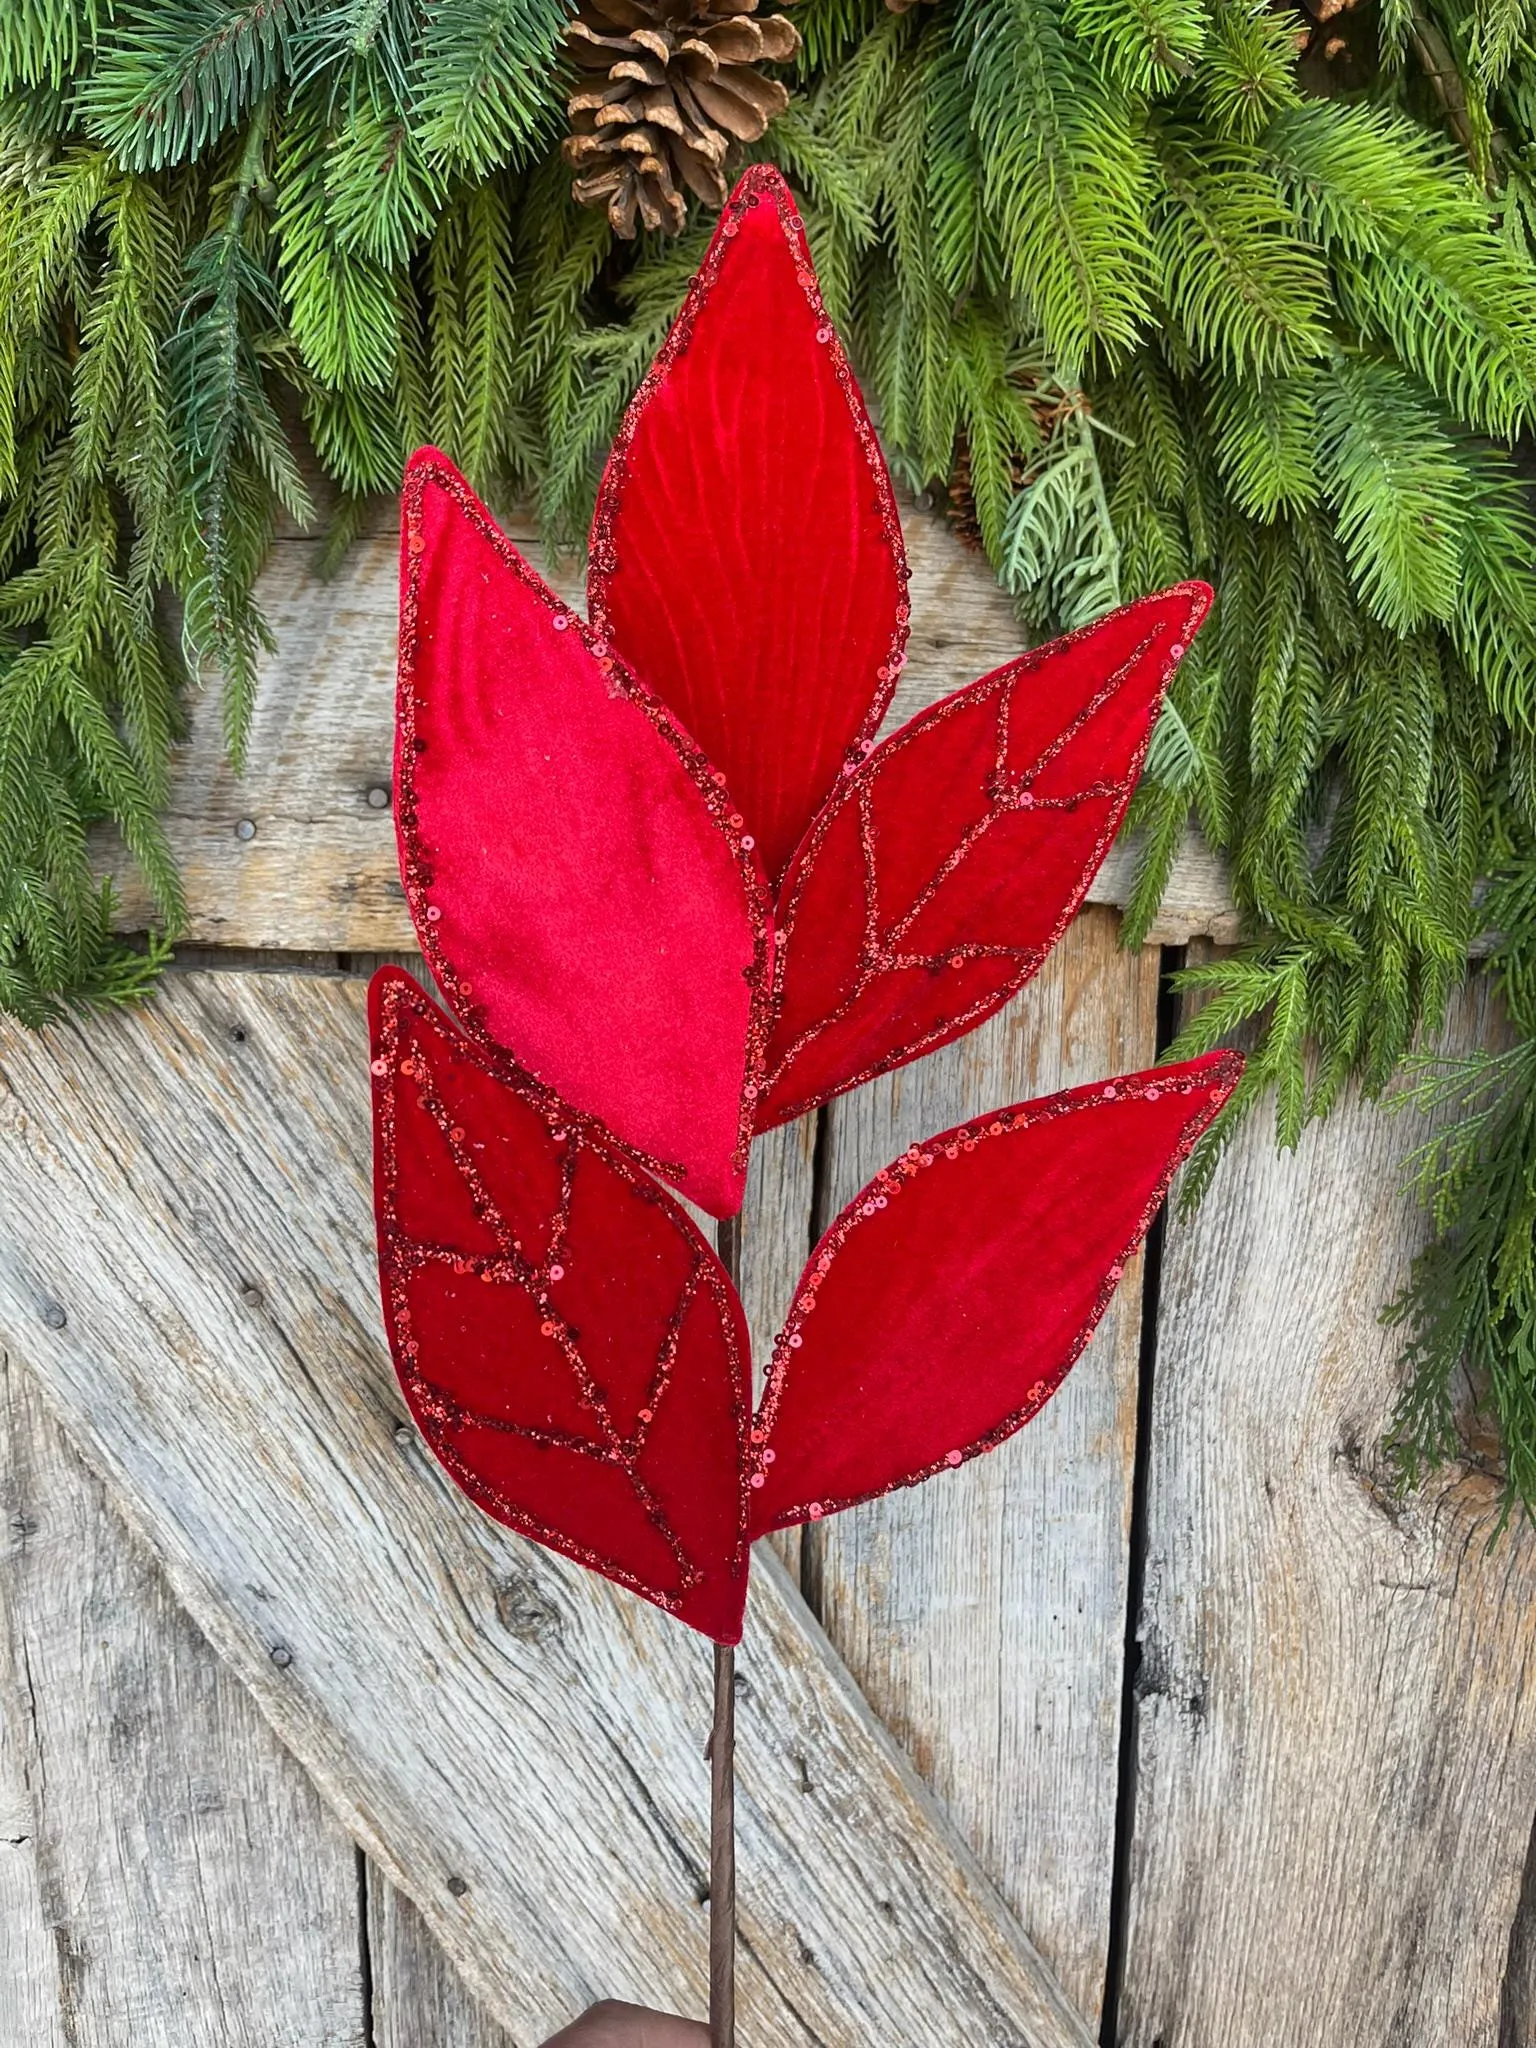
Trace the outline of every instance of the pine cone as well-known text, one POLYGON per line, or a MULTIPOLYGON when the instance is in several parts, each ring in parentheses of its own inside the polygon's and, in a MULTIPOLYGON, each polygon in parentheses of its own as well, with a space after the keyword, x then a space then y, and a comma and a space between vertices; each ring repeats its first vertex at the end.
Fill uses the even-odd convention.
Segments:
POLYGON ((718 208, 728 195, 723 167, 733 142, 757 140, 789 101, 785 86, 758 73, 755 63, 785 61, 800 49, 800 33, 783 14, 752 20, 758 0, 583 0, 565 31, 571 54, 585 79, 567 104, 572 129, 562 151, 578 173, 571 190, 579 203, 605 207, 616 234, 632 239, 638 223, 678 234, 687 220, 684 189, 718 208))

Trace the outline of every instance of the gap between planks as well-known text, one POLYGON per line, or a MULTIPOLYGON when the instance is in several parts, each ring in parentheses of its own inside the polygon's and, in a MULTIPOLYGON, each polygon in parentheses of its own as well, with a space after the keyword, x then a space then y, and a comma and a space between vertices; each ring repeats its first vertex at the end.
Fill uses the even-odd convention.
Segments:
MULTIPOLYGON (((1532 2048, 1528 1904, 1520 1901, 1536 1799, 1536 1532, 1515 1527, 1493 1548, 1499 1486, 1474 1451, 1407 1500, 1394 1496, 1380 1446, 1397 1385, 1401 1339, 1381 1326, 1379 1308, 1400 1289, 1427 1225, 1403 1194, 1404 1166, 1428 1129, 1416 1112, 1385 1113, 1352 1090, 1292 1154, 1278 1154, 1266 1119, 1238 1131, 1211 1192, 1194 1217, 1170 1230, 1162 1274, 1147 1445, 1147 1537, 1134 1696, 1135 1802, 1119 2048, 1207 2048, 1225 2042, 1324 2048, 1532 2048)), ((1504 1026, 1481 975, 1452 1004, 1441 1046, 1450 1054, 1501 1043, 1504 1026)))

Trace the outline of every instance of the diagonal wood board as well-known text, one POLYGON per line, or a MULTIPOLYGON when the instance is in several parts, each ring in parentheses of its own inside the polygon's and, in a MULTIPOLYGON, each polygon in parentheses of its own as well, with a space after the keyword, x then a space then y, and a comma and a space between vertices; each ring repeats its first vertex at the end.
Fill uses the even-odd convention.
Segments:
POLYGON ((362 1858, 257 1711, 247 1690, 214 1654, 45 1408, 31 1373, 0 1356, 0 1500, 7 1536, 0 1553, 0 2048, 517 2048, 472 1999, 410 1903, 362 1858))
MULTIPOLYGON (((640 1603, 489 1524, 453 1494, 404 1422, 378 1332, 369 1207, 362 985, 318 976, 182 974, 141 1010, 30 1036, 10 1026, 0 1037, 0 1171, 7 1217, 0 1253, 0 1345, 26 1363, 188 1608, 359 1841, 404 1891, 514 2040, 536 2040, 598 1994, 702 2009, 707 1647, 640 1603)), ((743 2027, 756 2048, 829 2048, 876 2039, 886 2048, 1086 2048, 1089 2033, 851 1683, 775 1558, 759 1548, 740 1697, 743 2027)))
MULTIPOLYGON (((369 2048, 360 1947, 358 1854, 294 1760, 280 1751, 240 1682, 216 1659, 43 1408, 31 1376, 0 1358, 0 1497, 6 1528, 0 1571, 0 2048, 369 2048)), ((428 2034, 409 2048, 490 2048, 490 2044, 449 2043, 428 2034)), ((406 1912, 390 1894, 378 1917, 393 1929, 406 1912)))

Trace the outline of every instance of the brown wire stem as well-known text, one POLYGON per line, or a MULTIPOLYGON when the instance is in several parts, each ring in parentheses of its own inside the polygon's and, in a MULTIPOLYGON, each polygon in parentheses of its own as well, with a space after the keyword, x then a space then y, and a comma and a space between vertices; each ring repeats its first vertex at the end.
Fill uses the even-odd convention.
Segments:
MULTIPOLYGON (((734 1804, 734 1745, 735 1649, 716 1644, 714 1656, 714 1713, 707 1754, 711 1767, 711 1827, 710 1831, 709 2026, 711 2048, 735 2048, 735 1954, 736 1908, 734 1804)), ((717 1241, 720 1257, 738 1291, 741 1280, 741 1224, 739 1216, 721 1222, 717 1241)))
POLYGON ((734 1649, 716 1644, 714 1668, 714 1715, 708 1752, 711 1768, 710 1908, 709 1947, 709 2027, 711 2048, 735 2048, 735 1921, 734 1758, 734 1649))

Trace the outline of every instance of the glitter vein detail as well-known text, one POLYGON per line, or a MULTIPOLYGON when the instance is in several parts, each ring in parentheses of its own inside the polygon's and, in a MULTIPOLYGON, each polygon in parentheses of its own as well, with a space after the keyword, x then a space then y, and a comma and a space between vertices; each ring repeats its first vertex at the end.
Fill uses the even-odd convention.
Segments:
MULTIPOLYGON (((704 1564, 688 1556, 657 1493, 640 1472, 640 1462, 671 1390, 682 1333, 697 1303, 708 1302, 719 1324, 730 1381, 736 1472, 743 1468, 747 1434, 747 1363, 738 1335, 734 1292, 722 1267, 673 1201, 608 1140, 601 1127, 536 1085, 509 1081, 505 1067, 455 1030, 407 976, 386 970, 379 982, 380 1023, 372 1068, 380 1170, 376 1175, 380 1273, 387 1328, 402 1389, 432 1451, 464 1492, 492 1516, 676 1614, 705 1576, 704 1564), (570 1244, 572 1201, 583 1158, 595 1153, 638 1199, 660 1210, 691 1241, 689 1266, 657 1350, 634 1428, 622 1430, 551 1290, 584 1251, 570 1244), (522 1292, 541 1315, 540 1333, 564 1360, 582 1407, 592 1416, 593 1435, 514 1421, 465 1403, 432 1378, 411 1298, 411 1279, 430 1266, 522 1292), (457 1438, 467 1425, 568 1452, 622 1473, 673 1562, 673 1583, 660 1586, 538 1516, 475 1468, 457 1438), (471 1133, 456 1121, 442 1090, 440 1063, 468 1061, 515 1094, 542 1119, 559 1162, 559 1197, 553 1210, 541 1219, 542 1257, 530 1259, 476 1164, 471 1133), (404 1229, 399 1216, 400 1156, 397 1090, 408 1085, 440 1134, 476 1215, 497 1241, 494 1254, 416 1238, 404 1229)), ((735 1579, 745 1572, 747 1533, 744 1493, 726 1573, 735 1579)), ((584 1255, 604 1257, 606 1248, 595 1245, 584 1255)))
MULTIPOLYGON (((778 901, 772 1003, 775 1031, 769 1038, 758 1123, 759 1131, 802 1115, 819 1104, 959 1037, 1012 997, 1038 970, 1074 919, 1115 837, 1139 778, 1165 690, 1210 602, 1208 587, 1193 582, 1159 593, 1157 598, 1187 597, 1190 617, 1176 637, 1154 628, 1025 769, 1008 770, 1010 715, 1015 695, 1041 663, 1102 632, 1115 614, 1025 654, 915 716, 860 762, 823 806, 792 862, 778 901), (1067 814, 1095 801, 1108 805, 1073 891, 1063 901, 1047 934, 1028 946, 966 938, 936 951, 915 950, 902 943, 944 884, 982 844, 1000 819, 1025 810, 1067 814), (880 777, 899 755, 948 721, 990 701, 996 705, 996 732, 984 812, 954 846, 940 854, 927 880, 904 907, 882 918, 875 799, 880 777), (797 926, 818 853, 849 802, 857 806, 862 878, 862 930, 857 969, 840 1002, 784 1041, 778 1028, 796 957, 797 926), (854 1015, 863 999, 884 977, 917 967, 939 975, 977 959, 1009 960, 1013 967, 993 988, 932 1027, 894 1042, 831 1085, 797 1090, 794 1069, 827 1032, 854 1015), (1040 778, 1144 664, 1161 637, 1165 643, 1144 732, 1121 776, 1090 781, 1069 795, 1037 795, 1040 778)), ((798 931, 798 944, 815 946, 820 936, 814 927, 798 931)))

